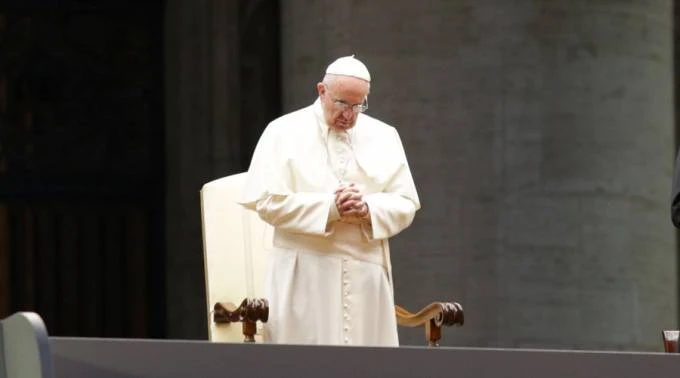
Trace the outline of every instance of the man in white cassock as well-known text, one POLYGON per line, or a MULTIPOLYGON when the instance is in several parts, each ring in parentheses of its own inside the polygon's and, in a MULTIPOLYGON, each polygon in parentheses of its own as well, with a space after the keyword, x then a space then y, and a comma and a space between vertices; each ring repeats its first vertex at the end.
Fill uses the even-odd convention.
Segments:
POLYGON ((274 227, 273 248, 268 258, 265 288, 270 307, 269 320, 264 326, 264 340, 275 343, 398 346, 398 340, 388 239, 411 225, 420 203, 401 141, 395 128, 365 114, 371 78, 366 66, 352 55, 340 58, 329 65, 322 82, 317 84, 318 98, 312 105, 285 115, 271 122, 263 132, 253 155, 241 204, 257 212, 262 219, 274 227))

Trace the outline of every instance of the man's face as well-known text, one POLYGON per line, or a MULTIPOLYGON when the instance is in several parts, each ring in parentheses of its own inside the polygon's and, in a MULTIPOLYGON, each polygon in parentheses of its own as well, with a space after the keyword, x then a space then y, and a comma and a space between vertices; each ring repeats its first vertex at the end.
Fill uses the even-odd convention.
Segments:
POLYGON ((329 85, 322 83, 317 84, 317 88, 327 124, 335 130, 349 130, 355 125, 358 115, 354 109, 358 108, 365 103, 369 90, 369 84, 365 81, 357 78, 346 76, 336 76, 329 85))

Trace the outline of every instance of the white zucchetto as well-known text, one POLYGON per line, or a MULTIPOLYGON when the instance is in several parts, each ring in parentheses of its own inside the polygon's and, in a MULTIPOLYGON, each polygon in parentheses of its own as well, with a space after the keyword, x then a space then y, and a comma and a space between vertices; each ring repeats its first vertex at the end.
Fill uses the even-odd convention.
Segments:
POLYGON ((370 74, 366 66, 352 55, 339 58, 330 64, 326 70, 326 74, 331 74, 355 77, 369 82, 371 81, 370 74))

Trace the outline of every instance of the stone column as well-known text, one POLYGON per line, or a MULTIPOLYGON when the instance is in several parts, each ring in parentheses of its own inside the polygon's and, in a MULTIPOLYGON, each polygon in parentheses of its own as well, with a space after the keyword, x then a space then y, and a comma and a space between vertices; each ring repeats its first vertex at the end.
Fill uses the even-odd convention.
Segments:
MULTIPOLYGON (((445 331, 443 344, 491 347, 535 347, 660 350, 660 329, 677 326, 677 254, 668 206, 674 155, 672 15, 672 1, 504 1, 397 1, 310 2, 295 0, 282 3, 282 60, 284 109, 289 110, 314 101, 314 87, 325 67, 336 56, 354 53, 369 66, 373 79, 369 113, 395 126, 402 137, 424 205, 411 228, 392 240, 397 302, 413 310, 436 299, 456 299, 466 307, 468 323, 461 329, 445 331)), ((423 344, 421 332, 402 329, 401 343, 423 344)))

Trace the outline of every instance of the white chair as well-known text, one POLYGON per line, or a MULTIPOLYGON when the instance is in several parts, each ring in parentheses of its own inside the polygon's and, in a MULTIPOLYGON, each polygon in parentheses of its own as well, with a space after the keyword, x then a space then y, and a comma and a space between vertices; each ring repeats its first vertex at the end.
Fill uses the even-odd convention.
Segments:
MULTIPOLYGON (((216 304, 229 305, 227 310, 234 311, 233 304, 239 304, 246 298, 264 298, 263 279, 266 250, 270 247, 274 228, 261 220, 255 212, 247 210, 235 202, 240 195, 241 188, 244 184, 246 173, 240 173, 206 183, 201 190, 201 204, 206 291, 209 320, 209 337, 211 341, 236 341, 243 338, 241 329, 230 323, 223 322, 217 323, 213 321, 216 304)), ((255 339, 261 340, 261 333, 257 332, 255 339)))
MULTIPOLYGON (((264 275, 267 251, 272 247, 273 228, 259 218, 255 212, 247 210, 236 203, 241 194, 247 173, 240 173, 206 183, 200 191, 203 237, 209 340, 217 342, 263 341, 261 329, 256 326, 268 318, 268 304, 264 296, 264 275), (240 328, 235 323, 242 323, 240 328)), ((463 325, 463 309, 457 302, 434 302, 416 313, 412 313, 399 306, 395 307, 398 325, 409 327, 424 326, 426 339, 429 345, 436 346, 441 336, 441 326, 463 325)))

